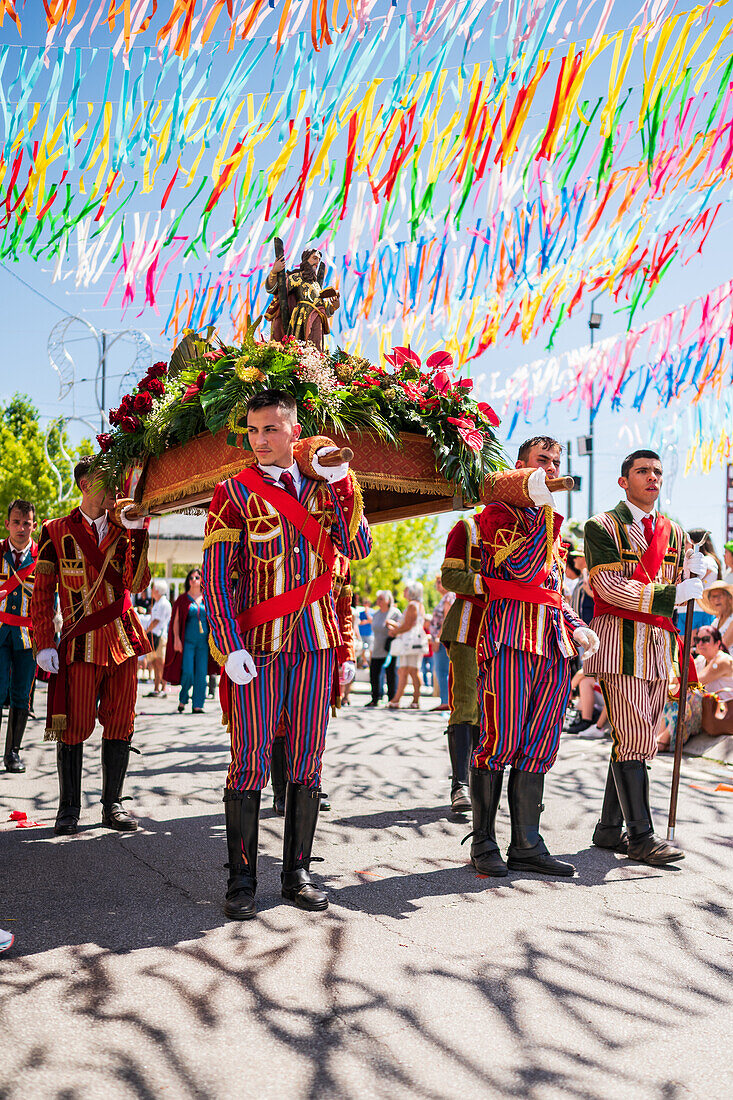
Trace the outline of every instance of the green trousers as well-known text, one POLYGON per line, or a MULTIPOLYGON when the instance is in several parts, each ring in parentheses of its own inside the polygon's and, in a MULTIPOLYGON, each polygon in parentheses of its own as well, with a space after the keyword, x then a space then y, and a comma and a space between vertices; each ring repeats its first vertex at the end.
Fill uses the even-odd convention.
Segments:
POLYGON ((449 647, 449 697, 451 706, 450 725, 465 723, 472 725, 479 725, 478 713, 477 668, 476 647, 451 640, 449 647))

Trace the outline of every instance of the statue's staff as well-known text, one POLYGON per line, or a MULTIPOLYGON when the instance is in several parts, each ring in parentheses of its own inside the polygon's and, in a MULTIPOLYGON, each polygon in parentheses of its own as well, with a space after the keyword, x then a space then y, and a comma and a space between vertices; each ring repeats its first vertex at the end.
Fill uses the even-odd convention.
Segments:
MULTIPOLYGON (((692 640, 693 618, 695 607, 695 599, 687 601, 683 648, 680 664, 680 682, 678 698, 678 708, 676 724, 675 747, 667 835, 668 842, 674 840, 683 743, 683 727, 686 708, 692 640)), ((699 543, 693 545, 693 552, 698 552, 707 534, 705 531, 699 543)))
POLYGON ((283 242, 279 237, 274 237, 274 248, 276 261, 282 261, 282 266, 277 272, 277 286, 280 316, 283 330, 283 335, 287 335, 289 331, 290 321, 290 312, 288 300, 287 278, 285 270, 285 258, 283 242))

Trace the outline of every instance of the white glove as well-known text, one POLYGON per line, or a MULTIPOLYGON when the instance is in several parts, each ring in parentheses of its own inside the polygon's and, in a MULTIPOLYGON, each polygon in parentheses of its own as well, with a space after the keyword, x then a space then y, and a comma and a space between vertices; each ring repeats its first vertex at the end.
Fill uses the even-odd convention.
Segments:
POLYGON ((323 456, 330 453, 336 452, 339 448, 333 446, 319 448, 312 459, 313 471, 329 483, 334 483, 343 480, 347 475, 349 471, 349 464, 345 463, 334 467, 327 467, 321 466, 317 459, 319 455, 323 456))
POLYGON ((130 509, 134 507, 133 505, 128 505, 120 511, 120 521, 123 527, 129 530, 138 530, 144 528, 146 521, 146 517, 132 517, 127 515, 130 509))
POLYGON ((706 568, 703 555, 701 551, 696 549, 689 549, 685 554, 683 569, 683 577, 688 580, 691 576, 698 577, 703 577, 706 572, 706 568))
POLYGON ((355 662, 349 661, 344 661, 339 668, 339 682, 344 685, 351 683, 354 680, 356 668, 355 662))
POLYGON ((599 649, 600 640, 596 633, 587 627, 577 627, 573 634, 573 639, 577 644, 583 648, 584 656, 589 656, 595 653, 599 649))
POLYGON ((693 577, 684 580, 676 586, 676 597, 675 601, 676 605, 686 604, 689 600, 697 600, 701 599, 704 591, 702 581, 699 577, 693 577))
POLYGON ((534 505, 540 507, 547 505, 554 509, 554 500, 552 495, 547 487, 545 470, 541 467, 534 470, 530 476, 527 483, 527 492, 534 505))
POLYGON ((36 659, 37 665, 45 672, 51 674, 58 674, 59 668, 58 653, 55 648, 46 648, 38 652, 36 659))
POLYGON ((251 680, 257 676, 257 670, 253 659, 249 652, 243 649, 231 653, 228 657, 225 666, 225 671, 230 680, 235 683, 241 685, 247 685, 251 680))

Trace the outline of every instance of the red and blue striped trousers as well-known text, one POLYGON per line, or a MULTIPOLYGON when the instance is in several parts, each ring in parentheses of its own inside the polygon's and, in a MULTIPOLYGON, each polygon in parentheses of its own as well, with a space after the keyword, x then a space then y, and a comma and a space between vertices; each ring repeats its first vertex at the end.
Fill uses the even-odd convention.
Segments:
POLYGON ((570 671, 568 659, 557 653, 551 656, 543 656, 502 645, 496 655, 479 665, 478 694, 481 737, 472 759, 473 767, 501 770, 508 766, 529 772, 546 773, 554 764, 558 751, 563 719, 570 694, 570 671))
POLYGON ((332 648, 308 651, 300 650, 285 651, 254 657, 259 673, 247 686, 232 684, 231 739, 231 758, 226 785, 230 790, 262 790, 269 780, 272 742, 281 719, 285 718, 287 767, 289 780, 313 789, 320 788, 322 758, 328 721, 335 652, 332 648))

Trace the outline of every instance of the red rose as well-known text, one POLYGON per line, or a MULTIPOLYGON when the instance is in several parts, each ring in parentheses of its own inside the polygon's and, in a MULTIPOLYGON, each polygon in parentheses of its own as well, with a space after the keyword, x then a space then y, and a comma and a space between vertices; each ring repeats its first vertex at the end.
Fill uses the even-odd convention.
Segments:
POLYGON ((125 395, 120 402, 119 413, 123 416, 128 415, 134 410, 134 397, 131 395, 125 395))
POLYGON ((114 426, 118 424, 120 419, 121 415, 120 409, 113 409, 109 411, 108 418, 110 425, 114 426))
POLYGON ((121 418, 119 425, 122 431, 128 434, 135 432, 140 427, 140 421, 138 417, 126 415, 121 418))
POLYGON ((101 452, 106 453, 109 451, 112 444, 112 435, 109 433, 103 433, 96 436, 101 452))
POLYGON ((143 391, 135 397, 133 405, 135 412, 140 413, 147 413, 152 409, 153 403, 153 398, 152 393, 143 391))
POLYGON ((152 378, 145 380, 144 389, 149 393, 155 396, 162 397, 165 393, 165 386, 163 382, 160 378, 152 378))
POLYGON ((168 367, 167 363, 163 361, 155 362, 151 367, 148 368, 147 377, 152 378, 161 378, 168 374, 168 367))

